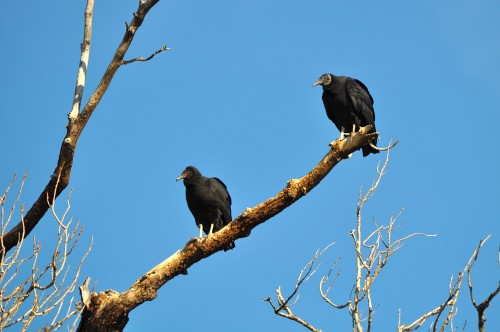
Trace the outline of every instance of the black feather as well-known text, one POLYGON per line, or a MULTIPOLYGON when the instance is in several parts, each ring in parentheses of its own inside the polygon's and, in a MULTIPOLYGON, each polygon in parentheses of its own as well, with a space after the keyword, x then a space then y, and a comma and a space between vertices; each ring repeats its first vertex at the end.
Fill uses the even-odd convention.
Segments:
MULTIPOLYGON (((324 87, 322 97, 325 109, 328 117, 341 132, 350 133, 354 128, 355 133, 361 127, 368 125, 374 126, 372 132, 376 132, 375 123, 375 115, 373 105, 373 99, 367 87, 359 80, 344 76, 337 76, 330 74, 323 74, 320 78, 314 85, 320 84, 324 87)), ((372 153, 378 153, 378 151, 367 145, 362 148, 364 157, 372 153)), ((375 139, 371 142, 376 145, 378 139, 375 139)))
MULTIPOLYGON (((188 166, 178 179, 182 179, 186 188, 186 196, 187 204, 194 217, 197 226, 201 224, 205 234, 209 233, 211 225, 213 224, 213 232, 217 232, 232 221, 231 210, 231 206, 232 202, 226 186, 220 179, 215 177, 211 178, 203 176, 194 166, 188 166)), ((228 250, 236 247, 233 241, 223 250, 228 250)))

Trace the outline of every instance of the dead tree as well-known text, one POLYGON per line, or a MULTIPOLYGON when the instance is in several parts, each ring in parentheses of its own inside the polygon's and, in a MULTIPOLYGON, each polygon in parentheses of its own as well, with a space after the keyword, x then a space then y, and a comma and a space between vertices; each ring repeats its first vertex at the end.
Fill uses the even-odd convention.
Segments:
MULTIPOLYGON (((376 279, 387 264, 391 256, 401 249, 404 242, 413 236, 435 236, 435 234, 413 233, 394 240, 395 231, 399 229, 398 221, 403 211, 391 217, 387 226, 375 224, 375 229, 365 236, 361 217, 363 207, 376 190, 385 172, 388 162, 388 154, 382 167, 377 169, 378 176, 365 194, 359 196, 356 212, 356 227, 349 234, 353 241, 356 265, 355 277, 350 298, 342 303, 336 303, 331 296, 336 281, 340 273, 334 273, 338 262, 334 263, 327 274, 322 277, 319 286, 320 295, 327 304, 336 309, 347 309, 351 318, 354 332, 372 331, 374 317, 374 301, 372 297, 371 289, 376 279)), ((470 295, 472 302, 478 313, 478 325, 480 331, 484 331, 484 313, 491 301, 500 291, 500 282, 497 289, 491 293, 483 303, 477 305, 472 294, 472 284, 470 280, 470 273, 481 248, 490 236, 482 240, 463 270, 458 275, 455 281, 451 277, 448 292, 443 302, 433 309, 422 315, 408 325, 401 323, 401 311, 398 322, 398 332, 414 331, 425 324, 429 319, 434 318, 431 327, 432 331, 442 331, 451 324, 456 311, 456 306, 464 275, 468 273, 470 295)), ((270 304, 275 314, 296 322, 303 326, 308 330, 317 332, 322 330, 314 326, 307 320, 295 314, 291 309, 298 301, 298 291, 303 282, 308 281, 318 270, 321 264, 315 267, 313 266, 320 257, 331 245, 319 252, 310 260, 301 271, 293 291, 288 296, 284 296, 281 286, 277 288, 275 302, 269 296, 263 300, 270 304)))
MULTIPOLYGON (((378 133, 370 133, 371 126, 367 126, 347 139, 332 142, 329 151, 311 171, 300 179, 291 179, 276 196, 242 213, 229 225, 222 230, 200 241, 194 240, 188 242, 184 248, 178 251, 138 279, 128 290, 121 293, 110 290, 99 293, 92 293, 87 289, 88 281, 80 288, 84 305, 78 331, 121 331, 127 323, 129 312, 144 302, 155 298, 160 287, 179 274, 184 274, 191 265, 221 250, 229 243, 239 238, 249 236, 253 228, 273 217, 305 195, 311 190, 342 160, 371 141, 378 133)), ((55 200, 68 185, 78 140, 87 123, 107 90, 117 70, 123 65, 152 59, 155 55, 170 49, 164 46, 147 57, 139 57, 125 61, 125 55, 149 11, 157 4, 159 0, 140 1, 131 21, 125 24, 125 31, 123 37, 97 87, 86 103, 82 108, 82 96, 85 85, 87 68, 90 50, 92 28, 93 0, 88 0, 85 12, 84 35, 72 109, 68 116, 67 131, 62 143, 56 167, 48 184, 20 222, 2 236, 2 254, 5 255, 18 245, 36 226, 55 200)))
POLYGON ((274 303, 270 296, 263 299, 264 301, 269 302, 276 315, 289 319, 298 323, 313 332, 321 332, 322 330, 315 327, 312 324, 296 315, 291 308, 293 306, 298 302, 299 296, 298 292, 301 285, 308 280, 319 270, 321 263, 314 268, 314 265, 321 255, 327 251, 329 247, 335 243, 331 243, 321 251, 318 250, 314 256, 303 268, 300 272, 293 291, 286 299, 285 299, 280 286, 276 290, 276 298, 277 304, 274 303))
POLYGON ((68 115, 67 131, 62 143, 56 167, 48 183, 32 206, 21 221, 6 233, 2 235, 3 251, 7 252, 13 248, 33 230, 51 206, 47 202, 52 202, 69 184, 77 142, 87 123, 110 85, 113 78, 119 68, 124 65, 137 61, 146 61, 152 58, 156 54, 169 49, 165 46, 147 58, 137 58, 130 60, 124 60, 125 55, 131 44, 137 31, 140 27, 149 11, 157 4, 159 0, 140 1, 131 23, 127 23, 123 38, 115 52, 113 57, 97 87, 83 108, 81 107, 82 97, 86 81, 86 75, 90 51, 94 0, 88 0, 85 12, 84 37, 81 46, 81 54, 76 83, 73 105, 72 109, 68 115))
MULTIPOLYGON (((31 251, 27 250, 30 245, 21 238, 19 244, 6 255, 2 254, 0 261, 0 330, 15 326, 17 330, 27 331, 35 320, 45 319, 44 331, 56 330, 71 319, 74 330, 82 308, 81 303, 73 297, 80 274, 81 267, 91 248, 91 244, 75 268, 71 269, 69 261, 71 256, 82 235, 83 229, 78 222, 73 225, 73 219, 67 216, 70 209, 70 192, 68 196, 66 210, 60 216, 55 209, 55 201, 49 202, 57 232, 56 236, 57 240, 49 261, 45 263, 41 256, 42 250, 42 244, 34 238, 31 251)), ((11 208, 6 207, 9 192, 15 182, 15 178, 0 197, 2 235, 10 222, 20 211, 22 221, 23 206, 17 211, 26 176, 22 180, 16 199, 10 204, 11 208)))
POLYGON ((128 321, 128 314, 135 308, 146 301, 150 301, 156 298, 158 289, 176 276, 186 273, 188 268, 199 261, 223 249, 231 242, 250 235, 253 228, 263 223, 282 211, 312 190, 331 170, 337 164, 351 153, 359 149, 370 141, 373 137, 368 126, 363 128, 349 139, 335 141, 331 144, 331 148, 319 163, 306 175, 298 179, 290 179, 286 186, 278 194, 253 208, 249 208, 237 217, 223 229, 201 240, 193 239, 187 243, 185 247, 175 253, 138 279, 129 289, 121 293, 111 290, 92 294, 86 289, 82 287, 82 297, 84 301, 84 308, 80 325, 78 331, 95 331, 99 330, 114 331, 122 331, 128 321))

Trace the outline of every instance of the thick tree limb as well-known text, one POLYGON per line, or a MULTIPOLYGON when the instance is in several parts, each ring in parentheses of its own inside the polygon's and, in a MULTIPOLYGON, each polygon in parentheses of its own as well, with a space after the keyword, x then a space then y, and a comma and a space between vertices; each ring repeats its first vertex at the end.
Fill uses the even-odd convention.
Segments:
POLYGON ((145 301, 150 301, 156 298, 158 289, 170 280, 181 274, 185 274, 188 268, 199 261, 223 249, 231 242, 250 235, 252 229, 276 215, 312 190, 340 161, 372 140, 375 134, 370 134, 371 127, 367 126, 351 137, 343 140, 337 140, 331 143, 331 149, 317 165, 307 174, 301 178, 288 181, 287 186, 275 196, 252 208, 248 208, 228 225, 221 230, 201 240, 195 239, 190 240, 183 249, 178 251, 148 272, 133 284, 130 289, 122 293, 118 293, 110 290, 96 294, 92 293, 89 305, 84 308, 82 319, 78 331, 122 331, 128 321, 128 313, 145 301))
POLYGON ((35 227, 47 211, 50 203, 66 188, 69 183, 77 142, 87 123, 109 86, 117 70, 123 63, 123 59, 136 33, 150 9, 156 5, 159 0, 150 0, 146 2, 140 2, 138 8, 119 45, 99 84, 82 111, 78 113, 80 106, 81 96, 85 82, 84 76, 87 68, 92 22, 93 0, 88 0, 85 14, 84 41, 82 45, 82 53, 78 73, 77 85, 75 89, 75 97, 72 110, 68 117, 67 132, 62 143, 57 165, 48 183, 36 201, 26 214, 23 220, 15 226, 1 238, 2 250, 4 254, 17 245, 20 240, 28 235, 35 227), (56 187, 59 176, 60 180, 56 187))

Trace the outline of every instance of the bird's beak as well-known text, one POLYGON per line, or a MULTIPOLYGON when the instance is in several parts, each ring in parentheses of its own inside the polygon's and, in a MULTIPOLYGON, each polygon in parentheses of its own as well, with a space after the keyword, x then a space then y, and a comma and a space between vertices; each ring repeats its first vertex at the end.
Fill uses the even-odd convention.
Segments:
POLYGON ((318 86, 316 85, 320 85, 323 83, 321 82, 323 81, 319 80, 315 82, 314 82, 312 86, 313 87, 318 86))
POLYGON ((178 177, 176 178, 176 182, 180 180, 185 178, 185 174, 184 173, 182 174, 178 177))

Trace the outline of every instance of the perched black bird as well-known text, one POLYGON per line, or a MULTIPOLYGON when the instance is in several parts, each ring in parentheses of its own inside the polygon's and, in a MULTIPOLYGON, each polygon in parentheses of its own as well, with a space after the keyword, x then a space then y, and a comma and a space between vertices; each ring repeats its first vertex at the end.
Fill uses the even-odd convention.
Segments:
MULTIPOLYGON (((188 166, 176 180, 177 181, 182 179, 186 188, 186 198, 188 206, 195 219, 196 224, 200 227, 200 239, 202 236, 202 229, 207 235, 218 231, 228 224, 232 221, 231 210, 231 198, 224 183, 219 179, 215 177, 209 178, 202 175, 199 170, 192 166, 188 166)), ((231 242, 224 250, 226 251, 235 247, 234 242, 231 242)))
MULTIPOLYGON (((372 125, 375 133, 375 115, 373 105, 373 99, 365 85, 359 80, 343 76, 337 76, 330 74, 323 74, 312 86, 323 85, 323 91, 322 98, 328 118, 332 121, 341 133, 341 139, 347 133, 357 132, 361 126, 372 125)), ((367 145, 362 148, 364 157, 372 153, 376 153, 380 152, 370 145, 367 145)), ((374 139, 371 143, 376 146, 377 139, 374 139)))

